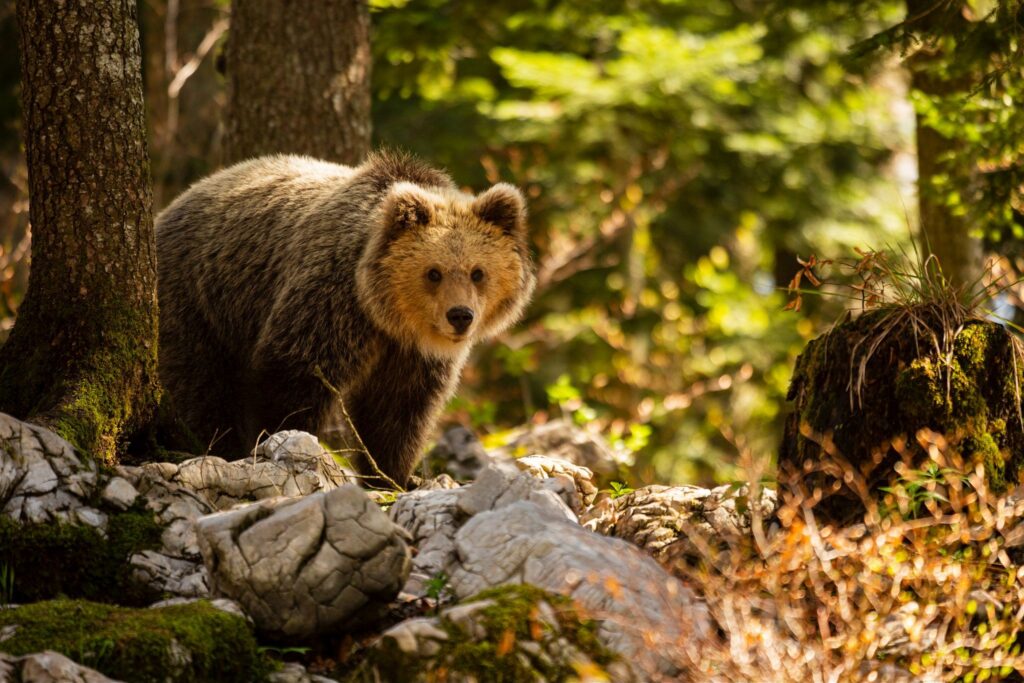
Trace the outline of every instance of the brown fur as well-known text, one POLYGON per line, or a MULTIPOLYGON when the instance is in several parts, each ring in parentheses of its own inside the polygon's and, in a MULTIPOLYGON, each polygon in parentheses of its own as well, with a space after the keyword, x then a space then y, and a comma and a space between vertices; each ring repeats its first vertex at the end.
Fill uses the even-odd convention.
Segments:
POLYGON ((203 443, 213 443, 213 451, 240 457, 253 447, 262 431, 295 428, 318 432, 335 406, 335 398, 315 375, 318 368, 341 393, 359 434, 383 471, 401 484, 408 478, 438 413, 454 391, 470 347, 476 341, 500 333, 519 317, 536 282, 527 245, 524 200, 514 187, 500 183, 477 197, 460 192, 446 175, 406 156, 377 154, 356 169, 302 157, 279 156, 256 159, 228 168, 194 185, 157 218, 161 378, 171 398, 172 412, 203 443), (458 305, 475 312, 473 323, 459 336, 445 314, 458 305), (432 269, 442 276, 438 283, 427 275, 432 269))

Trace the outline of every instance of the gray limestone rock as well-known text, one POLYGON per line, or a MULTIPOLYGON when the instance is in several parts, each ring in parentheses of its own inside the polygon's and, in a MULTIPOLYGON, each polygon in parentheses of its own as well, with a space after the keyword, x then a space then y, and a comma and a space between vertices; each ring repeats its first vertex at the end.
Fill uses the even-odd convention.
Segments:
POLYGON ((523 500, 531 500, 555 518, 575 521, 575 516, 564 500, 575 494, 575 487, 563 479, 541 480, 507 466, 493 466, 483 471, 477 480, 470 485, 453 489, 419 489, 399 496, 388 512, 391 519, 407 531, 412 539, 411 543, 417 550, 408 582, 404 589, 408 593, 421 596, 425 594, 427 582, 444 571, 455 551, 454 536, 461 524, 472 515, 523 500))
POLYGON ((215 456, 196 457, 176 465, 168 463, 151 463, 143 466, 149 475, 187 488, 192 491, 213 509, 225 509, 239 503, 283 496, 296 497, 333 489, 349 481, 348 475, 319 444, 313 436, 304 432, 291 431, 274 434, 258 446, 253 457, 230 462, 215 456))
POLYGON ((20 657, 16 657, 0 652, 0 682, 17 681, 21 683, 120 683, 92 669, 76 663, 63 655, 52 651, 45 651, 20 657))
POLYGON ((142 496, 148 509, 153 510, 164 529, 161 548, 133 555, 131 559, 135 576, 162 593, 189 598, 209 596, 209 586, 196 535, 195 524, 198 519, 213 512, 246 502, 282 496, 298 497, 335 489, 346 481, 346 474, 310 433, 296 431, 287 431, 272 435, 257 447, 253 458, 230 462, 216 457, 196 457, 180 463, 148 463, 139 467, 121 467, 104 489, 104 497, 126 502, 133 492, 142 496))
POLYGON ((746 485, 738 487, 726 485, 710 489, 693 486, 648 486, 614 499, 606 498, 586 512, 580 520, 583 525, 602 534, 625 539, 648 551, 658 560, 667 564, 679 560, 712 559, 704 557, 701 548, 722 549, 733 543, 749 541, 751 537, 752 511, 756 511, 768 531, 777 526, 774 516, 778 503, 776 491, 762 488, 756 505, 751 504, 746 485))
POLYGON ((459 481, 466 481, 475 479, 483 469, 492 463, 492 459, 474 433, 465 427, 457 426, 448 429, 428 455, 426 459, 434 472, 447 474, 459 481))
POLYGON ((280 670, 269 674, 267 680, 271 683, 338 683, 333 679, 309 673, 301 664, 293 663, 285 663, 280 670))
POLYGON ((123 510, 132 506, 138 498, 139 493, 129 481, 121 477, 112 477, 104 488, 101 495, 104 501, 115 507, 123 510))
POLYGON ((590 469, 601 482, 618 476, 620 467, 632 465, 632 454, 626 450, 612 448, 603 438, 579 427, 567 420, 554 420, 542 425, 529 425, 508 444, 492 452, 492 457, 519 457, 531 455, 542 455, 561 459, 590 469))
POLYGON ((100 479, 97 465, 90 460, 78 457, 71 445, 45 428, 20 421, 8 415, 0 413, 0 514, 21 523, 78 522, 105 529, 107 516, 87 503, 96 491, 100 479))
POLYGON ((524 583, 572 597, 588 615, 601 621, 597 636, 608 647, 653 676, 679 676, 684 681, 687 668, 696 658, 697 650, 711 639, 712 624, 705 605, 685 586, 632 544, 595 534, 566 519, 559 519, 530 501, 521 501, 473 516, 454 534, 455 553, 446 569, 452 591, 461 599, 489 588, 512 583, 524 583))
POLYGON ((539 479, 561 479, 572 485, 566 491, 571 491, 568 502, 571 508, 578 516, 593 503, 598 491, 594 474, 589 468, 575 464, 560 458, 543 455, 534 455, 518 458, 514 461, 516 466, 521 470, 526 472, 539 479))
POLYGON ((580 612, 539 592, 509 590, 489 598, 475 600, 447 608, 436 616, 407 619, 385 631, 369 650, 361 680, 401 680, 410 683, 427 683, 441 678, 452 683, 480 682, 480 672, 473 669, 480 664, 458 653, 477 643, 499 643, 507 679, 511 680, 514 672, 518 680, 547 681, 566 680, 565 671, 586 672, 579 680, 612 680, 618 683, 631 683, 639 680, 625 660, 607 662, 609 652, 593 645, 593 641, 578 638, 582 625, 580 612), (526 637, 507 638, 512 629, 523 629, 526 637), (510 620, 524 618, 525 624, 510 620))
POLYGON ((138 467, 119 467, 116 472, 137 491, 147 509, 153 512, 162 528, 161 547, 132 555, 130 560, 135 578, 151 586, 162 594, 190 598, 208 597, 209 589, 196 534, 195 524, 198 519, 215 511, 205 500, 183 485, 164 477, 166 471, 172 471, 176 466, 171 463, 151 463, 138 467))
POLYGON ((275 637, 305 637, 343 626, 357 615, 368 617, 397 595, 409 573, 409 552, 405 542, 406 533, 388 519, 359 486, 350 485, 298 499, 272 499, 204 517, 197 524, 200 544, 213 594, 236 600, 251 617, 260 631, 275 637))

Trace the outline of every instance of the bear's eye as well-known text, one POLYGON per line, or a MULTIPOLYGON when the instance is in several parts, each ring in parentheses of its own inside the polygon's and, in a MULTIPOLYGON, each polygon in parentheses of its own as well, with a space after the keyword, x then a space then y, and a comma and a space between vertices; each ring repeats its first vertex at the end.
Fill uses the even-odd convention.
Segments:
POLYGON ((471 274, 471 278, 473 282, 480 282, 484 276, 484 272, 478 268, 473 270, 471 274))
POLYGON ((434 268, 433 268, 428 271, 427 276, 430 281, 436 283, 442 281, 442 275, 440 271, 434 268))

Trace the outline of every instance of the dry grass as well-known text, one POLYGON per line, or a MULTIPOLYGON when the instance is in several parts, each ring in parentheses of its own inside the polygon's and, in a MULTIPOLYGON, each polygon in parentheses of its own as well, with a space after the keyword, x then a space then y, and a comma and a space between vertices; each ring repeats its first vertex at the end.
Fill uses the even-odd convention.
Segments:
MULTIPOLYGON (((950 367, 955 339, 967 323, 988 316, 996 318, 990 304, 1004 292, 1014 291, 1021 280, 1007 278, 997 261, 990 261, 974 281, 954 285, 944 277, 939 260, 933 255, 923 257, 918 251, 856 251, 857 259, 819 260, 812 254, 806 261, 798 258, 801 268, 786 287, 791 299, 786 309, 801 310, 804 294, 815 294, 842 299, 848 303, 847 312, 837 324, 849 315, 877 311, 871 329, 851 356, 849 387, 852 401, 860 402, 866 379, 866 368, 877 350, 894 336, 910 335, 918 345, 926 345, 946 369, 950 367), (834 279, 827 279, 819 272, 827 268, 834 273, 834 279), (805 283, 810 284, 814 289, 804 288, 805 283)), ((1024 347, 1015 336, 1013 340, 1015 361, 1024 363, 1024 347)), ((947 399, 951 374, 946 371, 947 399)), ((1011 320, 1001 321, 1016 329, 1011 320)))
MULTIPOLYGON (((1024 498, 1018 492, 996 498, 987 491, 982 470, 964 472, 964 464, 939 435, 924 430, 916 437, 931 459, 929 467, 911 471, 904 462, 899 483, 879 500, 864 497, 866 513, 861 523, 839 528, 819 520, 814 509, 823 492, 802 490, 800 481, 779 482, 783 499, 774 524, 759 523, 752 536, 762 541, 732 544, 698 567, 679 565, 674 569, 705 597, 725 635, 721 648, 713 648, 697 666, 704 680, 741 681, 957 681, 1012 680, 1024 670, 1019 633, 1024 612, 1024 569, 1019 551, 1024 542, 1024 498)), ((848 468, 844 475, 852 480, 860 475, 848 468)))

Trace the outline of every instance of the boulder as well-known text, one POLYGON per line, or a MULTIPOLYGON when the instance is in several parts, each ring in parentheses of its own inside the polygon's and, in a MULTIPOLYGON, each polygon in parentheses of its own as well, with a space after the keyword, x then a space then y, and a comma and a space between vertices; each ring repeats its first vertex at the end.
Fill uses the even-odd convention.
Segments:
POLYGON ((577 498, 574 483, 565 479, 540 479, 509 466, 492 466, 483 471, 478 480, 468 486, 452 489, 422 489, 399 495, 389 511, 390 518, 408 532, 417 551, 405 592, 416 595, 425 595, 428 582, 444 572, 455 552, 454 537, 461 524, 472 515, 523 500, 533 501, 554 516, 569 520, 577 519, 567 503, 577 498))
POLYGON ((160 547, 132 554, 131 561, 136 579, 162 594, 183 597, 204 597, 209 595, 209 587, 196 536, 195 523, 201 516, 245 502, 281 496, 297 497, 335 489, 346 481, 348 476, 322 447, 316 437, 306 432, 292 430, 273 434, 257 447, 253 458, 230 462, 217 457, 196 457, 177 463, 150 463, 137 467, 122 467, 104 490, 104 495, 119 496, 125 500, 134 492, 144 500, 147 509, 154 512, 163 530, 160 547))
POLYGON ((632 664, 645 676, 670 676, 685 681, 689 666, 699 660, 699 649, 711 642, 712 623, 705 606, 687 587, 633 545, 622 540, 598 535, 527 500, 473 515, 454 535, 455 553, 445 570, 452 590, 458 598, 466 598, 487 589, 508 584, 523 583, 571 597, 586 614, 598 621, 596 635, 603 645, 632 664))
POLYGON ((565 597, 522 585, 504 587, 475 596, 434 616, 409 619, 385 631, 375 644, 352 681, 407 681, 411 683, 435 681, 442 677, 451 683, 502 680, 523 682, 576 680, 586 671, 596 680, 612 680, 623 683, 636 679, 625 662, 619 660, 593 636, 597 625, 587 618, 565 597))
POLYGON ((677 561, 709 560, 705 550, 714 551, 751 540, 752 511, 756 511, 768 531, 779 527, 773 517, 779 503, 775 490, 761 488, 757 505, 751 503, 747 484, 739 487, 727 485, 709 489, 692 486, 667 487, 654 485, 641 488, 615 499, 606 498, 588 510, 581 519, 581 524, 599 533, 624 539, 647 551, 663 564, 670 565, 677 561))
POLYGON ((281 496, 294 497, 303 496, 320 491, 329 491, 349 481, 350 477, 321 446, 314 436, 305 432, 292 430, 273 434, 256 447, 253 458, 231 461, 213 456, 191 458, 178 464, 166 463, 150 463, 142 466, 142 471, 151 478, 156 478, 187 488, 213 509, 222 510, 237 504, 281 496))
POLYGON ((1018 482, 1024 470, 1024 426, 1019 418, 1024 374, 1018 343, 1003 325, 980 319, 949 322, 927 306, 916 310, 876 309, 846 321, 810 343, 797 360, 787 397, 793 403, 779 451, 780 483, 807 497, 818 489, 825 498, 815 512, 842 522, 862 516, 862 498, 899 478, 894 465, 905 461, 909 471, 932 463, 926 446, 918 442, 918 434, 926 429, 943 434, 950 448, 964 460, 963 469, 983 468, 988 488, 999 494, 1018 482))
POLYGON ((114 473, 99 469, 94 461, 77 455, 71 445, 46 429, 0 414, 0 561, 16 570, 16 590, 22 600, 40 600, 60 594, 143 605, 159 594, 202 596, 208 592, 193 528, 194 520, 214 509, 185 487, 170 483, 160 475, 178 467, 171 464, 155 464, 142 467, 118 467, 114 473), (131 557, 131 566, 124 565, 127 557, 131 557))
MULTIPOLYGON (((149 604, 161 591, 161 587, 138 580, 126 559, 136 554, 158 549, 161 543, 162 527, 152 512, 140 508, 138 504, 126 510, 109 507, 97 508, 69 494, 68 498, 76 500, 73 517, 63 522, 60 517, 69 510, 56 511, 57 516, 42 521, 16 520, 0 514, 0 563, 14 574, 13 597, 14 602, 31 602, 62 595, 105 601, 117 601, 127 604, 149 604), (87 523, 87 513, 99 515, 100 519, 87 523)), ((100 487, 93 489, 98 499, 100 487)))
POLYGON ((291 662, 282 665, 281 669, 270 674, 267 679, 269 683, 338 683, 333 679, 309 673, 303 665, 297 663, 291 662))
POLYGON ((431 471, 437 474, 446 474, 459 481, 475 480, 482 470, 491 464, 493 460, 473 432, 462 426, 456 426, 447 430, 432 450, 428 453, 426 460, 431 471))
POLYGON ((0 652, 0 681, 5 683, 16 681, 23 683, 120 683, 94 670, 76 663, 58 652, 45 651, 18 657, 0 652))
POLYGON ((593 504, 598 491, 593 471, 584 466, 575 464, 560 458, 543 455, 533 455, 517 458, 514 462, 519 469, 526 472, 539 479, 563 479, 571 483, 576 495, 570 500, 570 506, 577 515, 581 514, 583 510, 593 504))
POLYGON ((442 572, 454 550, 454 535, 460 523, 458 508, 459 489, 440 489, 436 490, 418 490, 400 495, 389 511, 389 517, 409 534, 411 544, 416 550, 412 563, 409 578, 403 590, 411 594, 422 596, 426 595, 428 582, 442 572))
POLYGON ((147 510, 153 514, 160 527, 160 542, 157 547, 146 549, 131 555, 130 561, 136 580, 151 587, 160 594, 188 598, 209 596, 209 588, 195 530, 195 521, 215 510, 205 499, 168 475, 178 467, 171 463, 151 463, 140 467, 119 467, 116 472, 137 491, 147 510))
POLYGON ((620 476, 620 469, 632 465, 632 454, 626 450, 612 448, 602 437, 580 428, 568 420, 554 420, 542 425, 528 425, 507 444, 491 453, 492 457, 502 458, 541 455, 558 458, 591 470, 602 483, 620 476))
POLYGON ((523 583, 571 598, 598 623, 596 634, 602 644, 627 661, 637 662, 641 675, 682 676, 696 656, 694 649, 711 638, 711 621, 703 604, 685 586, 632 544, 597 534, 581 527, 556 487, 565 483, 556 479, 541 480, 502 466, 485 469, 476 482, 455 490, 416 491, 399 496, 390 511, 391 518, 409 532, 418 550, 406 592, 423 595, 430 579, 447 581, 446 588, 462 600, 490 588, 523 583))
POLYGON ((100 480, 99 470, 95 462, 78 456, 70 444, 45 428, 18 420, 0 412, 0 516, 25 524, 41 524, 54 522, 83 524, 103 530, 108 516, 88 503, 95 498, 100 480))
POLYGON ((353 484, 345 486, 299 499, 272 499, 204 517, 197 524, 200 546, 213 593, 239 602, 262 633, 275 638, 301 638, 354 624, 356 616, 370 618, 398 594, 409 573, 409 554, 404 530, 392 523, 363 490, 353 484))

